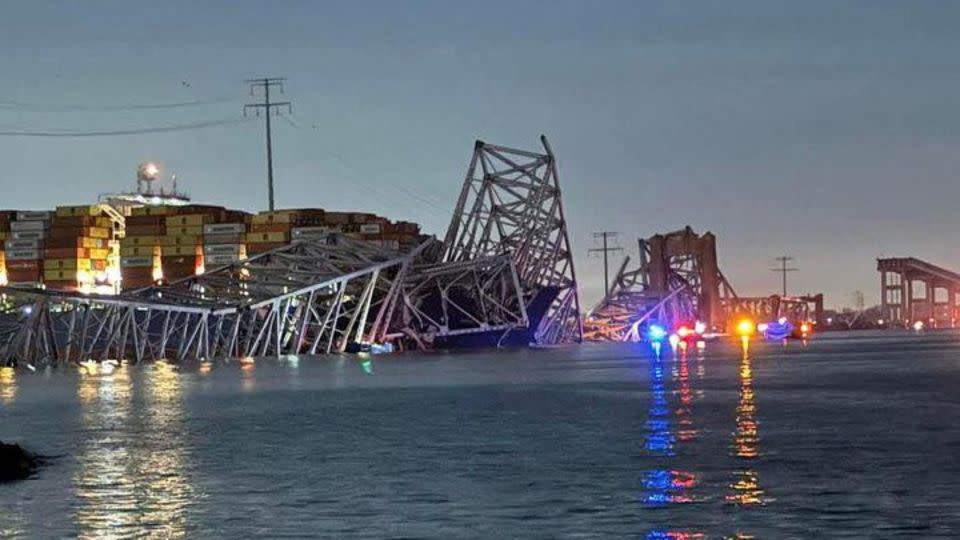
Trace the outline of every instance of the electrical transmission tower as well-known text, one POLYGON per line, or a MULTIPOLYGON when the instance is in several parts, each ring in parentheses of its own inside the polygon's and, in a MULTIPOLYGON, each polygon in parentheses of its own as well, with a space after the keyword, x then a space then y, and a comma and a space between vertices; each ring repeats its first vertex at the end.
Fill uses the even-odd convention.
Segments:
POLYGON ((798 271, 798 268, 788 267, 788 263, 796 259, 791 256, 780 256, 775 259, 780 263, 780 267, 771 269, 771 271, 777 272, 782 274, 782 296, 787 297, 787 273, 798 271))
POLYGON ((608 255, 611 252, 619 252, 623 249, 619 247, 608 247, 608 238, 615 238, 618 234, 617 232, 605 231, 592 233, 595 239, 602 239, 602 248, 589 249, 587 253, 597 253, 602 252, 604 264, 604 286, 605 296, 610 294, 608 255))
POLYGON ((282 107, 286 107, 288 113, 293 112, 290 101, 278 102, 271 102, 271 88, 276 87, 282 94, 284 78, 273 77, 247 80, 250 85, 250 92, 252 96, 257 96, 257 89, 262 90, 263 102, 244 105, 244 116, 251 109, 256 110, 256 115, 260 117, 260 111, 264 111, 266 130, 267 170, 269 205, 269 211, 275 210, 274 182, 273 177, 272 152, 271 113, 282 107))

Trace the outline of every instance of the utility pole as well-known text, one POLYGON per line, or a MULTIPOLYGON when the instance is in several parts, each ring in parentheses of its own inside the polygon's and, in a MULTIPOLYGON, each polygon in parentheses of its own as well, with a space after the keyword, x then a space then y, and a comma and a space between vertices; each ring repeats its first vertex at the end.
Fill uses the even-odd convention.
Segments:
POLYGON ((798 269, 787 266, 789 262, 795 260, 795 258, 791 256, 780 256, 775 259, 780 263, 780 267, 771 269, 771 271, 782 273, 782 296, 787 297, 787 273, 798 271, 798 269))
POLYGON ((605 296, 609 294, 610 290, 609 281, 609 275, 608 254, 611 252, 618 252, 623 250, 619 247, 608 247, 608 238, 615 238, 618 234, 617 232, 605 231, 593 233, 594 238, 597 239, 602 238, 602 248, 589 249, 588 253, 603 252, 604 268, 604 284, 605 296))
POLYGON ((273 176, 272 151, 271 115, 279 107, 286 107, 288 112, 293 112, 290 101, 280 102, 271 102, 270 93, 272 87, 277 87, 282 94, 284 78, 273 77, 269 78, 251 79, 246 81, 250 86, 250 95, 257 96, 256 90, 261 88, 263 95, 263 102, 244 105, 244 116, 251 109, 256 110, 256 115, 260 116, 261 108, 264 112, 266 127, 267 174, 268 184, 269 211, 275 210, 274 184, 273 176))

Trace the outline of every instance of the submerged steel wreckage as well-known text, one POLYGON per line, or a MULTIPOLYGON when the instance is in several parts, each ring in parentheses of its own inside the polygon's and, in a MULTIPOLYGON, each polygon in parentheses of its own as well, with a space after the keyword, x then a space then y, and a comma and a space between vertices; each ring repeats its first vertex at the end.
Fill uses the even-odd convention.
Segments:
POLYGON ((493 346, 504 343, 549 345, 581 341, 583 335, 577 285, 558 181, 556 162, 545 136, 541 152, 524 151, 477 141, 450 226, 443 241, 428 237, 410 250, 396 250, 362 243, 336 233, 316 239, 303 239, 245 260, 170 283, 109 296, 47 290, 0 287, 0 360, 35 365, 125 358, 130 361, 202 359, 343 352, 375 344, 391 344, 398 348, 493 346))
POLYGON ((671 329, 686 325, 692 328, 697 322, 713 332, 735 331, 734 326, 745 319, 756 321, 776 321, 781 318, 791 321, 820 323, 823 318, 823 295, 746 297, 738 295, 720 269, 718 263, 716 237, 711 233, 698 234, 690 227, 638 240, 638 264, 632 267, 630 257, 626 257, 617 273, 610 291, 586 315, 584 325, 584 339, 591 341, 639 341, 644 339, 642 328, 652 322, 671 329))

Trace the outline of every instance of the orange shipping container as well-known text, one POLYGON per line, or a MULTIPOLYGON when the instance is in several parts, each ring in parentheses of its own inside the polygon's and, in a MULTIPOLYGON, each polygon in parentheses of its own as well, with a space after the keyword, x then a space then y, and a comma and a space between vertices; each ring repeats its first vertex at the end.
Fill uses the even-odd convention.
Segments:
POLYGON ((129 234, 119 242, 121 247, 136 246, 142 246, 147 245, 151 246, 155 245, 159 245, 159 235, 146 235, 134 236, 129 234))
POLYGON ((128 224, 125 229, 126 235, 128 236, 157 236, 165 234, 166 230, 164 224, 152 225, 132 225, 128 224))
MULTIPOLYGON (((208 214, 188 214, 186 215, 178 215, 168 216, 165 221, 165 225, 168 227, 186 227, 201 226, 208 223, 212 223, 216 221, 215 216, 208 214)), ((200 234, 202 234, 202 230, 201 228, 200 234)))
POLYGON ((192 246, 201 245, 203 237, 201 236, 189 235, 187 236, 166 236, 160 237, 161 245, 166 246, 192 246))
POLYGON ((56 217, 51 220, 51 227, 95 227, 110 228, 113 226, 111 218, 100 216, 87 216, 77 215, 79 216, 60 217, 56 217))
POLYGON ((123 257, 131 257, 154 256, 160 251, 160 246, 153 246, 135 245, 133 246, 125 246, 120 248, 120 255, 123 257))

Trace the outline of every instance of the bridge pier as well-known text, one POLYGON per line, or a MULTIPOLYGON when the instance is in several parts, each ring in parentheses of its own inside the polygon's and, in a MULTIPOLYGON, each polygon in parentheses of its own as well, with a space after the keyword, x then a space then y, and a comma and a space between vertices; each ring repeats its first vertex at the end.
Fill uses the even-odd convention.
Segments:
POLYGON ((919 320, 926 324, 939 327, 955 327, 960 314, 957 304, 957 292, 960 288, 960 274, 914 258, 878 259, 878 270, 881 275, 881 301, 882 317, 891 323, 908 326, 919 320), (918 297, 918 288, 915 283, 923 283, 924 295, 918 297), (945 298, 938 301, 937 296, 938 290, 946 291, 945 298))

